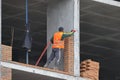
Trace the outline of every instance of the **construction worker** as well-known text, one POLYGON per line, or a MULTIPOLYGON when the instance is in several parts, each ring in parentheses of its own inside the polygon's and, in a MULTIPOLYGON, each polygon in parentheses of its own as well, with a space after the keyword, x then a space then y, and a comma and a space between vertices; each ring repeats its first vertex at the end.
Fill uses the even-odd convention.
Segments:
MULTIPOLYGON (((63 57, 64 43, 64 39, 68 37, 73 35, 75 31, 76 30, 71 30, 71 32, 67 32, 67 33, 64 32, 64 28, 63 27, 59 27, 58 31, 59 29, 59 31, 54 33, 53 37, 51 38, 52 48, 52 52, 45 65, 44 66, 44 67, 48 67, 52 60, 53 61, 55 59, 54 69, 59 69, 57 68, 61 66, 60 62, 61 64, 61 60, 64 64, 63 57)), ((63 69, 63 65, 62 63, 62 68, 58 70, 63 70, 64 68, 63 69)))

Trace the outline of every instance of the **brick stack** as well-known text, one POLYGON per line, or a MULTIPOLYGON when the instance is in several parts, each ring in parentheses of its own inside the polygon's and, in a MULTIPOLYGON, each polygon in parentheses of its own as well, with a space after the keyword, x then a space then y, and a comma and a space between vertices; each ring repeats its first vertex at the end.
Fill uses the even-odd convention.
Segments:
POLYGON ((65 39, 65 43, 64 56, 64 71, 67 72, 72 75, 74 74, 74 37, 72 36, 70 37, 69 37, 65 39))
MULTIPOLYGON (((4 45, 2 45, 2 61, 11 61, 12 59, 12 47, 4 45)), ((0 80, 12 80, 12 70, 8 68, 2 67, 1 70, 1 79, 0 80)))
POLYGON ((2 45, 2 61, 11 61, 12 59, 12 47, 4 45, 2 45))
POLYGON ((86 60, 82 62, 81 61, 80 69, 81 67, 80 72, 80 76, 83 77, 88 78, 92 80, 99 80, 99 63, 91 60, 92 59, 87 59, 89 60, 86 60))

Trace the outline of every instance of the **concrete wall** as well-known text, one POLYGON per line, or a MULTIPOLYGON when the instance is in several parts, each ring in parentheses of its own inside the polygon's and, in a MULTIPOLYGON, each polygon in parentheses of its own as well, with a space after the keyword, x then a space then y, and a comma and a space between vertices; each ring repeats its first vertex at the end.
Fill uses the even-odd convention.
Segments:
MULTIPOLYGON (((69 31, 74 28, 74 29, 78 31, 74 34, 74 58, 73 62, 74 60, 74 74, 75 76, 79 76, 80 74, 80 68, 79 70, 80 64, 79 64, 80 62, 80 55, 79 57, 80 53, 80 48, 79 44, 80 44, 79 36, 80 38, 79 31, 80 33, 79 29, 81 28, 79 28, 80 24, 79 26, 80 20, 79 22, 80 18, 79 20, 80 16, 79 18, 80 12, 79 14, 80 10, 79 12, 80 8, 79 10, 80 5, 80 1, 78 0, 50 0, 49 4, 48 2, 47 18, 47 41, 49 41, 53 34, 53 33, 57 31, 59 26, 63 26, 65 29, 65 31, 69 31)), ((48 53, 48 57, 50 56, 51 50, 49 47, 48 53)))
MULTIPOLYGON (((74 1, 72 0, 50 0, 48 4, 47 17, 47 42, 50 40, 54 33, 55 32, 59 30, 57 29, 61 26, 64 27, 65 30, 63 31, 67 32, 72 31, 70 30, 74 28, 73 27, 74 19, 73 21, 74 17, 74 11, 73 13, 74 9, 74 1)), ((51 47, 49 47, 48 52, 47 58, 48 57, 49 57, 51 53, 51 47)), ((54 61, 53 62, 54 64, 54 61)))
MULTIPOLYGON (((49 4, 48 2, 47 18, 47 41, 49 41, 52 36, 54 32, 58 31, 58 27, 61 26, 63 26, 67 32, 71 30, 72 28, 73 30, 73 23, 74 19, 73 21, 74 14, 73 16, 74 12, 72 11, 74 11, 74 7, 73 2, 74 4, 73 0, 50 0, 49 4)), ((48 52, 48 56, 49 56, 51 51, 49 49, 48 52)))

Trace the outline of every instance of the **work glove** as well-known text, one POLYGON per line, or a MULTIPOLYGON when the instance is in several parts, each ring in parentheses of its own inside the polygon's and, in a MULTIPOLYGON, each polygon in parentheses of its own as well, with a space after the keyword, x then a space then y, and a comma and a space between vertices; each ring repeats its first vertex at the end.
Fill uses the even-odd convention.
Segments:
POLYGON ((76 32, 76 30, 72 29, 71 32, 76 32))

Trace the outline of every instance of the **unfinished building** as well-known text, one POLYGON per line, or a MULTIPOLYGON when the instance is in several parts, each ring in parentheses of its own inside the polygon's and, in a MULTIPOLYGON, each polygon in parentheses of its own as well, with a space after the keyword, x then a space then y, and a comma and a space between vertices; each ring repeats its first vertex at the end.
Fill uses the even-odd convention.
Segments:
MULTIPOLYGON (((2 45, 2 54, 0 54, 1 58, 0 57, 1 61, 0 67, 1 73, 0 75, 2 80, 59 80, 90 80, 87 78, 80 77, 80 71, 81 71, 81 75, 85 75, 82 71, 84 71, 89 68, 83 66, 88 64, 83 60, 90 59, 91 59, 95 61, 100 62, 100 67, 96 67, 96 69, 100 69, 100 75, 97 71, 97 78, 91 80, 119 80, 120 78, 120 70, 119 68, 120 66, 118 61, 120 60, 119 52, 119 33, 120 29, 119 27, 120 23, 119 22, 120 18, 119 13, 120 13, 119 8, 120 7, 118 3, 120 3, 113 0, 108 1, 106 0, 28 0, 29 2, 29 21, 31 30, 32 40, 32 50, 30 54, 29 55, 29 64, 26 64, 26 50, 22 47, 24 40, 26 28, 25 27, 25 0, 3 0, 1 4, 2 4, 1 26, 2 32, 2 36, 1 34, 2 40, 1 39, 2 45), (51 51, 51 44, 48 48, 46 53, 42 58, 42 59, 36 67, 35 64, 41 54, 41 53, 52 36, 54 32, 56 32, 60 26, 64 27, 66 32, 68 32, 72 30, 73 29, 77 30, 74 36, 70 37, 65 40, 65 49, 64 56, 65 60, 64 71, 54 70, 50 68, 44 68, 43 66, 50 55, 51 51), (81 62, 81 66, 80 67, 80 62, 81 62), (81 69, 79 68, 82 67, 81 69)), ((94 73, 91 75, 95 75, 94 73)))

